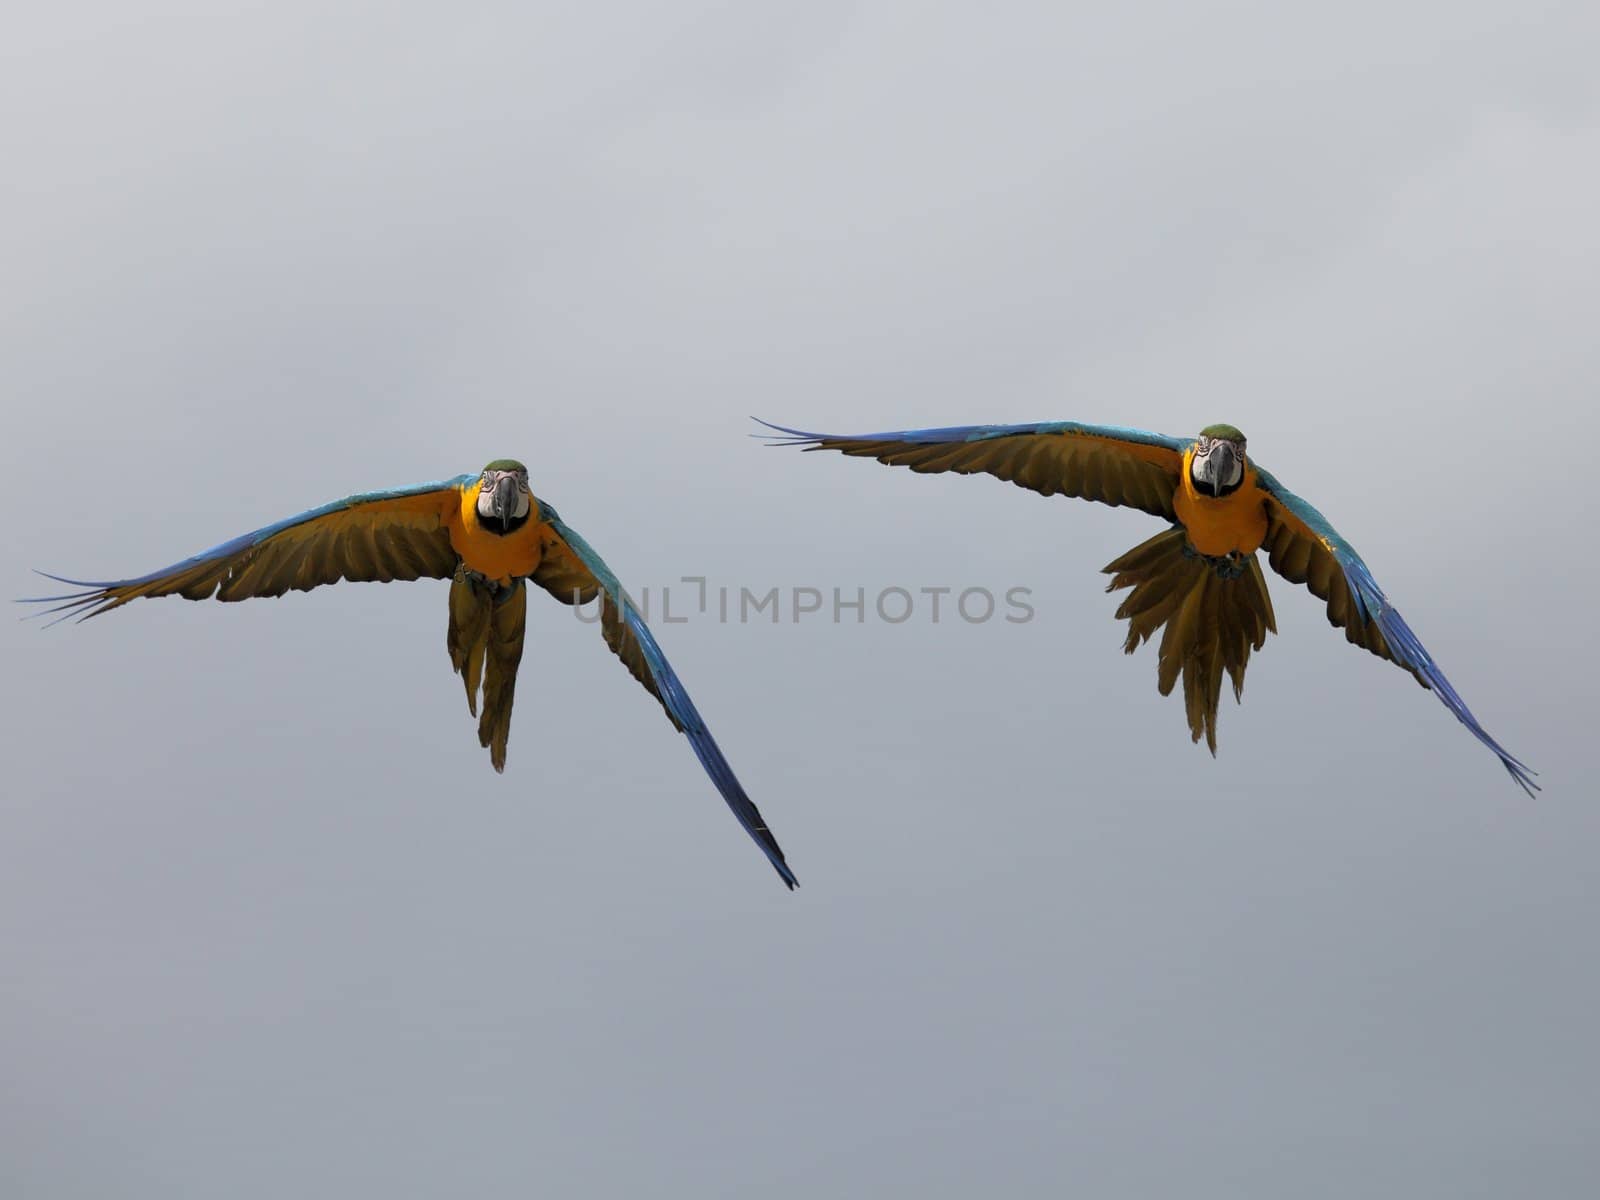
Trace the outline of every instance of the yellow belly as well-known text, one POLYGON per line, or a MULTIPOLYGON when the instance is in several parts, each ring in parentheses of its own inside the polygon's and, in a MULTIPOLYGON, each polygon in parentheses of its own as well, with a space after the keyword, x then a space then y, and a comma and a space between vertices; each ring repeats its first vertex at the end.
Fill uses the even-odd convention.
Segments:
POLYGON ((1249 554, 1258 550, 1265 538, 1268 524, 1264 494, 1258 489, 1256 472, 1247 463, 1242 484, 1236 491, 1225 497, 1215 498, 1195 491, 1190 474, 1192 448, 1184 456, 1180 485, 1174 497, 1174 508, 1179 522, 1185 527, 1191 544, 1201 554, 1218 557, 1233 553, 1249 554))
POLYGON ((449 531, 452 546, 467 568, 504 585, 516 578, 531 575, 538 566, 541 558, 541 525, 538 510, 530 512, 528 521, 512 533, 501 535, 482 528, 476 520, 476 506, 480 485, 476 481, 462 490, 459 510, 450 514, 449 531))

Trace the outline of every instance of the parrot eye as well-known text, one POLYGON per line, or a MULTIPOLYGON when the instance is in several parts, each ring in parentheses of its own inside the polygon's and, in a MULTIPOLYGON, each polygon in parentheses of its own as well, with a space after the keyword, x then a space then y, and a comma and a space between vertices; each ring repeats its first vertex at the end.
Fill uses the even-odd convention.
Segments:
POLYGON ((1197 448, 1202 453, 1208 450, 1210 446, 1210 438, 1202 437, 1198 439, 1197 448))

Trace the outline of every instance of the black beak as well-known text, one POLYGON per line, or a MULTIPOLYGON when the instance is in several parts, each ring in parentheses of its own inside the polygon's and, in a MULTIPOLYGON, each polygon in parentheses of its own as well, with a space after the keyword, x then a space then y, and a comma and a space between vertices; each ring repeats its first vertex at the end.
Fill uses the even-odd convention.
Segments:
POLYGON ((516 477, 509 475, 501 475, 497 481, 491 501, 494 515, 503 522, 509 522, 514 516, 519 493, 516 477))
POLYGON ((1213 487, 1220 493, 1232 476, 1237 462, 1237 455, 1231 443, 1223 442, 1213 449, 1209 460, 1212 465, 1213 473, 1212 477, 1213 487))
POLYGON ((1231 443, 1219 442, 1214 444, 1200 464, 1200 478, 1209 485, 1212 495, 1220 496, 1232 475, 1237 461, 1236 453, 1231 443))

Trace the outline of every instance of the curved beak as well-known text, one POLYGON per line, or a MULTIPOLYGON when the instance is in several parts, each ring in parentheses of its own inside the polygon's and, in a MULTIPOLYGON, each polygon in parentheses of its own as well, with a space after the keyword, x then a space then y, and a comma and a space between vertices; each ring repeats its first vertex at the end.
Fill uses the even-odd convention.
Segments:
POLYGON ((1210 460, 1214 465, 1213 483, 1218 488, 1225 486, 1233 477, 1237 463, 1237 455, 1232 443, 1224 442, 1213 449, 1210 460))
POLYGON ((1225 442, 1216 442, 1200 464, 1200 477, 1210 484, 1213 492, 1219 492, 1231 478, 1238 460, 1237 455, 1231 443, 1225 442))
POLYGON ((494 489, 491 502, 494 515, 502 521, 510 521, 515 515, 519 491, 517 480, 514 476, 508 474, 499 476, 494 489))

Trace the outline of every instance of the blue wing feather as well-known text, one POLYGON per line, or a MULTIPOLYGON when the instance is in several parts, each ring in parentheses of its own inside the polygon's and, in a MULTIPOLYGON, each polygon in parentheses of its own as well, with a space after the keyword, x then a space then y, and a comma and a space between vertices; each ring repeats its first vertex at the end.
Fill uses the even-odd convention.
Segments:
POLYGON ((643 618, 626 595, 618 579, 595 550, 556 514, 555 509, 540 501, 542 517, 562 537, 613 600, 642 653, 670 714, 680 725, 700 763, 739 822, 764 853, 790 889, 799 884, 760 813, 743 788, 643 618))
POLYGON ((1507 751, 1486 731, 1414 633, 1382 591, 1362 558, 1315 507, 1279 483, 1274 476, 1257 465, 1259 485, 1322 540, 1339 566, 1359 616, 1380 628, 1394 661, 1413 672, 1429 687, 1452 714, 1484 745, 1496 755, 1513 779, 1531 795, 1540 788, 1534 781, 1535 772, 1507 751))
POLYGON ((751 418, 778 435, 756 434, 752 436, 769 438, 773 445, 811 445, 826 441, 883 442, 895 441, 922 444, 977 442, 1009 436, 1041 434, 1070 433, 1147 445, 1182 452, 1193 439, 1171 437, 1135 428, 1064 421, 1003 425, 972 425, 842 436, 801 431, 781 426, 756 418, 751 418))

